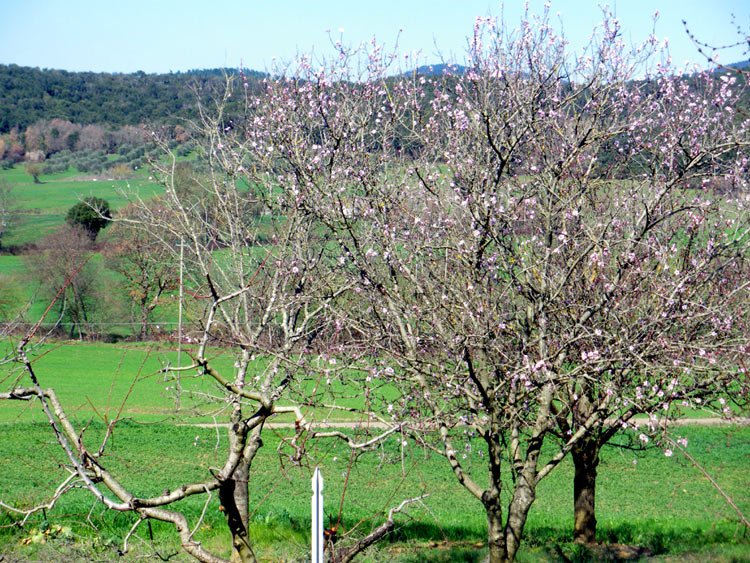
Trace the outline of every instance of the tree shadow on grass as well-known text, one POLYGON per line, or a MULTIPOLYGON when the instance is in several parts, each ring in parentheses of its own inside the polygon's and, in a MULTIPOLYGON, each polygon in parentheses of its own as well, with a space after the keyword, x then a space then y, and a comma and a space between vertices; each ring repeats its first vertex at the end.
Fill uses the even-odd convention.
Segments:
POLYGON ((401 525, 397 525, 395 530, 389 535, 389 541, 393 543, 398 542, 416 541, 427 542, 439 542, 450 541, 454 542, 469 541, 480 541, 485 539, 482 531, 472 528, 459 526, 449 527, 442 527, 430 522, 411 521, 401 525))
POLYGON ((598 526, 598 543, 593 545, 580 545, 572 542, 570 530, 552 527, 530 528, 525 538, 518 561, 558 561, 574 563, 582 563, 604 561, 636 561, 655 556, 664 556, 682 558, 692 554, 702 555, 713 561, 732 561, 733 546, 747 546, 750 553, 750 539, 742 530, 739 524, 728 522, 702 527, 692 524, 681 525, 677 523, 666 525, 662 522, 648 520, 609 526, 598 526), (725 551, 729 556, 723 558, 725 551))
POLYGON ((640 521, 632 523, 626 523, 611 527, 601 527, 599 533, 599 541, 603 543, 616 543, 640 546, 646 548, 652 553, 656 555, 703 549, 708 545, 746 543, 749 539, 747 533, 743 535, 740 525, 729 522, 702 527, 689 524, 666 527, 661 522, 647 521, 640 521))
POLYGON ((486 560, 488 550, 472 546, 468 547, 459 547, 449 544, 439 548, 423 547, 411 554, 405 554, 398 558, 399 563, 422 563, 426 561, 433 563, 478 563, 486 560))

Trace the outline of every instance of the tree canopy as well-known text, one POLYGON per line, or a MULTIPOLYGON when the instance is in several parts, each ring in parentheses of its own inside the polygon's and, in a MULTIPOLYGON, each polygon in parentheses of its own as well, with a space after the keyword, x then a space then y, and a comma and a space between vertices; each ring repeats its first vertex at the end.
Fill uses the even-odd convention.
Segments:
POLYGON ((87 197, 67 210, 66 222, 72 226, 76 226, 81 228, 87 233, 91 240, 95 240, 98 234, 101 230, 109 225, 112 215, 109 204, 106 200, 96 197, 87 197))

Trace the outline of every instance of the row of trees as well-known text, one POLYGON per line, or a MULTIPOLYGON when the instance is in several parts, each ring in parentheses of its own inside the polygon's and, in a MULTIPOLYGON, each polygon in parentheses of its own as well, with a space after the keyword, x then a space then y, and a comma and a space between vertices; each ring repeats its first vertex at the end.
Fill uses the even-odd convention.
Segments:
MULTIPOLYGON (((35 164, 43 163, 50 173, 62 171, 72 164, 82 168, 86 160, 100 168, 110 163, 103 157, 108 154, 117 154, 121 162, 131 163, 136 161, 143 166, 145 156, 154 150, 152 139, 154 132, 142 126, 138 127, 128 125, 117 128, 96 124, 82 125, 59 119, 53 119, 49 121, 40 121, 28 126, 23 132, 13 128, 8 134, 0 135, 0 162, 3 167, 10 167, 22 161, 35 164), (101 156, 102 162, 95 163, 96 156, 101 156)), ((188 133, 182 125, 159 129, 159 134, 170 137, 174 145, 185 144, 189 141, 188 133)))
MULTIPOLYGON (((747 195, 749 123, 732 109, 738 93, 735 76, 699 76, 689 83, 674 76, 672 68, 649 65, 656 41, 629 52, 615 20, 607 18, 585 53, 573 59, 545 15, 511 30, 490 19, 479 19, 470 38, 470 71, 455 76, 390 78, 393 57, 374 44, 359 53, 359 75, 352 70, 353 53, 346 50, 323 68, 303 60, 291 75, 263 80, 261 93, 228 89, 224 100, 242 95, 246 105, 242 119, 218 111, 202 112, 194 130, 210 172, 187 183, 174 155, 156 166, 167 193, 153 206, 131 195, 133 212, 122 220, 174 255, 176 239, 182 241, 191 286, 206 302, 202 336, 189 369, 213 380, 230 406, 230 444, 222 465, 197 483, 180 483, 164 494, 145 498, 128 489, 61 413, 53 393, 19 347, 32 384, 0 395, 7 400, 40 399, 52 423, 80 482, 109 508, 173 523, 187 552, 202 561, 221 561, 195 539, 177 501, 218 490, 232 536, 232 559, 254 560, 248 528, 248 482, 266 423, 289 411, 298 418, 288 457, 299 463, 309 439, 335 437, 362 451, 397 430, 445 458, 446 468, 481 504, 487 516, 489 557, 493 563, 515 559, 539 484, 570 454, 575 466, 575 538, 586 543, 596 539, 595 496, 600 448, 618 433, 632 429, 636 414, 649 418, 635 440, 657 442, 668 456, 679 445, 668 431, 668 422, 686 408, 709 405, 721 411, 728 400, 744 400, 748 389, 750 220, 747 195), (303 413, 322 399, 305 384, 310 375, 332 366, 334 359, 351 387, 371 397, 362 413, 381 422, 377 434, 358 440, 339 432, 320 432, 303 413), (210 346, 217 343, 237 350, 233 373, 223 373, 212 364, 210 346), (460 454, 472 435, 483 440, 487 466, 465 465, 460 454), (373 377, 399 388, 399 400, 380 404, 375 393, 365 392, 373 377), (717 196, 714 180, 725 179, 738 187, 732 196, 717 196), (251 357, 268 356, 272 366, 254 374, 251 357)), ((339 542, 331 560, 347 560, 393 526, 392 515, 364 538, 339 542)))

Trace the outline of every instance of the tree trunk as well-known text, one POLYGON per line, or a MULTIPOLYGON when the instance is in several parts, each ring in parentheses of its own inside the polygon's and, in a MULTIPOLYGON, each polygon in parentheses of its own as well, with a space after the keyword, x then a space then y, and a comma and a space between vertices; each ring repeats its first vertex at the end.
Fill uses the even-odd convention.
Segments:
POLYGON ((508 511, 508 520, 506 525, 505 534, 506 555, 507 561, 513 561, 520 546, 524 528, 528 515, 530 509, 535 500, 535 489, 534 474, 527 475, 526 472, 522 472, 518 477, 512 499, 508 511))
POLYGON ((575 468, 574 481, 574 541, 578 543, 589 544, 596 542, 596 528, 595 495, 597 468, 599 461, 599 455, 600 445, 596 439, 587 438, 582 440, 572 449, 571 453, 575 468))
POLYGON ((242 460, 236 469, 233 475, 236 484, 234 494, 234 498, 240 517, 241 523, 246 531, 249 527, 249 492, 248 483, 249 477, 250 461, 244 458, 242 460))
POLYGON ((504 528, 502 518, 502 508, 499 494, 492 495, 488 490, 483 499, 488 521, 488 531, 489 563, 503 563, 508 561, 506 550, 504 528))
POLYGON ((140 326, 139 337, 140 341, 146 341, 148 336, 148 330, 149 312, 145 305, 141 302, 141 311, 140 326))
POLYGON ((529 511, 535 499, 535 488, 519 482, 516 488, 508 510, 507 523, 503 526, 502 511, 499 496, 494 499, 487 494, 483 500, 488 520, 488 544, 489 550, 488 563, 504 563, 514 561, 521 543, 521 539, 529 511))
POLYGON ((254 553, 251 547, 248 531, 248 488, 249 462, 243 458, 230 478, 222 482, 219 489, 219 497, 222 509, 227 519, 227 523, 232 537, 232 552, 231 561, 239 563, 256 562, 254 553))
POLYGON ((488 521, 488 535, 489 563, 499 563, 509 561, 507 550, 505 531, 503 524, 502 494, 502 467, 504 450, 502 437, 502 426, 497 413, 493 412, 491 430, 485 436, 488 448, 488 463, 489 485, 482 495, 481 500, 486 512, 488 521))
POLYGON ((241 404, 236 402, 231 417, 232 426, 229 431, 230 449, 234 451, 241 449, 242 453, 240 458, 230 477, 221 483, 219 490, 220 503, 225 513, 232 538, 232 551, 231 562, 236 563, 256 562, 256 558, 252 549, 248 530, 249 516, 249 493, 248 482, 250 467, 255 454, 262 443, 260 439, 260 428, 255 428, 249 443, 245 443, 247 437, 244 432, 237 432, 238 428, 241 423, 241 404))

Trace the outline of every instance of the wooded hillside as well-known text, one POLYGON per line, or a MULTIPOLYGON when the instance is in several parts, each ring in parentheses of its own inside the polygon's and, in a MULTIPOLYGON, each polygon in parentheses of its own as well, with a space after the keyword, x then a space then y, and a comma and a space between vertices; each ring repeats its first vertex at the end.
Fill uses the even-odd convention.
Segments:
MULTIPOLYGON (((0 133, 6 133, 15 128, 21 130, 38 121, 58 118, 81 124, 135 125, 147 122, 168 122, 194 114, 197 97, 210 96, 217 86, 223 85, 225 75, 239 75, 238 69, 214 69, 162 74, 148 74, 141 72, 126 74, 82 72, 33 68, 14 65, 0 65, 0 133)), ((256 84, 265 74, 255 71, 244 71, 243 75, 250 86, 256 84)))

